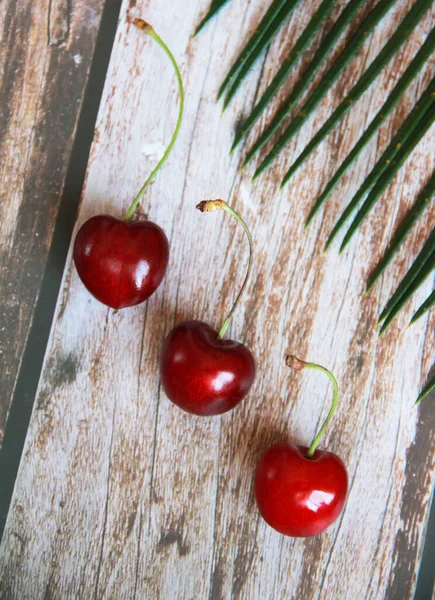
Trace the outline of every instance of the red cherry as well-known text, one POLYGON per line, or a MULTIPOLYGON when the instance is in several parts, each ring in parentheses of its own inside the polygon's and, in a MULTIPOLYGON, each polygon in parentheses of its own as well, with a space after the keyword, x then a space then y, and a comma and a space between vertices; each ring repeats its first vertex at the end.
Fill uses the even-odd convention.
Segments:
POLYGON ((163 388, 168 398, 175 404, 188 412, 204 416, 219 415, 232 409, 248 394, 255 377, 255 362, 250 350, 239 342, 222 339, 248 281, 252 263, 253 245, 251 234, 246 224, 237 212, 222 200, 209 200, 198 203, 197 208, 202 212, 209 212, 217 210, 223 210, 232 215, 243 226, 249 242, 249 259, 247 271, 242 287, 234 303, 219 332, 213 329, 205 323, 195 320, 179 324, 171 331, 165 340, 161 355, 160 370, 163 388))
POLYGON ((168 398, 176 405, 188 412, 203 416, 219 415, 232 409, 248 394, 255 378, 255 363, 251 351, 239 342, 218 338, 218 332, 202 321, 188 321, 177 325, 169 334, 165 341, 161 355, 160 370, 163 388, 168 398))
POLYGON ((281 534, 294 537, 308 537, 321 533, 337 519, 343 510, 348 490, 348 478, 346 468, 342 460, 336 455, 329 452, 316 450, 311 458, 307 457, 308 448, 286 443, 279 443, 270 447, 262 456, 257 466, 255 476, 255 498, 261 514, 267 523, 281 534))
POLYGON ((79 275, 86 288, 101 302, 115 309, 137 305, 151 296, 160 284, 165 274, 169 257, 169 247, 167 238, 162 229, 150 221, 130 222, 147 189, 168 157, 176 141, 182 121, 184 104, 184 90, 180 72, 176 61, 169 48, 155 31, 150 24, 140 18, 136 18, 133 22, 136 27, 155 40, 164 51, 174 68, 177 79, 180 98, 178 118, 172 137, 163 155, 138 192, 128 210, 123 221, 107 215, 98 215, 86 221, 77 234, 74 245, 74 260, 79 275))
POLYGON ((280 533, 294 537, 308 537, 321 533, 335 521, 343 510, 348 490, 348 478, 346 468, 341 459, 332 453, 316 449, 336 408, 338 397, 338 384, 333 374, 327 369, 318 364, 302 361, 292 355, 288 355, 285 360, 288 367, 298 371, 305 368, 318 370, 327 375, 333 385, 333 402, 327 417, 309 448, 287 443, 279 443, 272 446, 261 457, 256 469, 254 486, 256 501, 262 516, 269 525, 280 533))
POLYGON ((106 215, 97 215, 85 222, 79 230, 74 243, 74 261, 81 280, 90 293, 102 303, 116 309, 137 305, 151 296, 160 284, 165 274, 169 257, 169 245, 165 234, 160 227, 149 221, 130 222, 106 215))

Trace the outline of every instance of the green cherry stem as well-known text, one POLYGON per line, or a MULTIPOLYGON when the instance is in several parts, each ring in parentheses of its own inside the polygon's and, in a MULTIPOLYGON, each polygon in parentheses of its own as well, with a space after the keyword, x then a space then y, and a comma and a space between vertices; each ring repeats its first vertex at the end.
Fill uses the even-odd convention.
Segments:
POLYGON ((246 275, 239 293, 232 307, 222 325, 218 335, 218 339, 222 339, 227 330, 234 312, 246 287, 252 267, 253 251, 253 242, 251 234, 246 224, 240 215, 223 200, 218 199, 216 200, 207 200, 199 203, 196 208, 202 212, 210 212, 218 210, 224 210, 235 218, 242 226, 248 239, 249 245, 249 260, 246 275))
POLYGON ((127 221, 131 219, 135 212, 137 205, 142 199, 146 190, 153 180, 160 169, 167 159, 174 145, 179 133, 183 116, 184 106, 184 89, 180 71, 177 63, 172 53, 166 44, 154 30, 151 25, 141 18, 136 18, 133 22, 136 27, 154 39, 162 48, 168 57, 174 68, 178 84, 180 102, 179 103, 179 113, 175 128, 171 139, 163 155, 153 170, 150 174, 134 199, 124 218, 127 221))
POLYGON ((314 454, 334 413, 337 405, 338 397, 338 384, 336 379, 332 373, 329 370, 322 366, 317 364, 303 361, 297 358, 293 355, 287 355, 285 359, 286 365, 296 371, 300 371, 305 368, 319 370, 328 376, 333 385, 333 399, 331 408, 326 419, 311 444, 307 453, 307 457, 311 458, 314 454))

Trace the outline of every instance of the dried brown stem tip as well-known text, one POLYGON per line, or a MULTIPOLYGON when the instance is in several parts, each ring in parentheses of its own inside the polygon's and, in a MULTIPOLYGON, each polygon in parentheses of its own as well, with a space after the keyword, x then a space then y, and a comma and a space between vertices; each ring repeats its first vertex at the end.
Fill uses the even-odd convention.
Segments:
POLYGON ((211 212, 217 210, 221 210, 225 204, 226 207, 227 203, 224 200, 218 199, 215 200, 205 200, 200 202, 196 207, 196 208, 202 212, 211 212))
POLYGON ((296 371, 300 371, 304 369, 305 363, 293 355, 287 355, 285 358, 285 362, 287 366, 296 371))
POLYGON ((147 30, 151 30, 153 29, 151 25, 148 22, 141 18, 135 18, 133 22, 134 25, 139 29, 144 31, 147 30))

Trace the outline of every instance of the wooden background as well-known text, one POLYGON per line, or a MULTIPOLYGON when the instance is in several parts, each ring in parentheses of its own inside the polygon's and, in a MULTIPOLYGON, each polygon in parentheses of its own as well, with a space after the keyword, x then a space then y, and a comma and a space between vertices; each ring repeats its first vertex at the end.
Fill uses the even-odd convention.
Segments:
POLYGON ((0 355, 2 362, 0 373, 0 387, 2 394, 0 405, 0 447, 3 441, 6 421, 31 323, 52 238, 82 100, 101 17, 104 0, 75 0, 71 3, 66 0, 3 0, 0 4, 0 240, 1 263, 0 292, 0 355))
MULTIPOLYGON (((411 406, 434 361, 434 313, 407 330, 408 319, 432 288, 429 280, 380 341, 374 326, 378 313, 424 242, 435 215, 433 202, 378 286, 364 297, 366 279, 406 210, 435 167, 432 127, 343 256, 337 256, 337 244, 325 255, 322 246, 339 214, 435 71, 433 58, 306 233, 303 222, 315 197, 378 109, 435 22, 435 5, 366 95, 281 193, 277 186, 290 163, 371 61, 413 1, 399 0, 299 135, 266 175, 250 184, 251 171, 238 171, 244 148, 228 155, 238 115, 248 112, 275 72, 279 61, 320 2, 304 2, 257 65, 230 108, 222 115, 215 98, 221 79, 266 8, 261 0, 233 0, 197 39, 190 37, 208 1, 124 0, 96 127, 77 225, 98 212, 122 215, 172 133, 177 111, 177 82, 160 48, 129 24, 131 17, 142 16, 154 25, 178 58, 186 88, 186 111, 181 134, 171 157, 144 199, 143 212, 165 229, 171 243, 171 258, 165 281, 146 305, 121 311, 107 309, 88 295, 68 257, 30 424, 1 547, 0 580, 4 597, 18 599, 54 598, 273 599, 411 598, 416 584, 430 504, 435 456, 435 414, 428 401, 417 410, 411 406), (257 249, 251 284, 228 333, 254 350, 259 376, 246 402, 222 418, 206 419, 181 413, 162 393, 158 375, 158 358, 163 339, 176 322, 196 317, 218 327, 243 277, 248 248, 241 229, 223 214, 201 215, 194 208, 199 199, 224 197, 242 213, 252 230, 257 249), (322 445, 342 456, 350 472, 350 492, 344 516, 322 536, 306 540, 286 539, 267 527, 258 514, 252 492, 252 473, 260 453, 273 441, 291 438, 308 444, 329 406, 331 393, 321 374, 290 374, 283 361, 288 350, 332 368, 342 388, 339 408, 322 445)), ((34 250, 48 251, 67 161, 104 1, 2 2, 2 42, 0 57, 4 66, 1 106, 11 114, 5 136, 7 162, 1 163, 2 310, 11 310, 2 320, 16 327, 5 342, 3 425, 6 418, 45 262, 34 250), (59 66, 49 61, 70 61, 71 76, 47 105, 59 66), (11 65, 10 52, 17 54, 15 70, 11 65)), ((302 67, 299 63, 286 88, 291 89, 302 67)), ((303 61, 315 50, 329 23, 303 61)), ((360 17, 375 3, 367 2, 360 17)))

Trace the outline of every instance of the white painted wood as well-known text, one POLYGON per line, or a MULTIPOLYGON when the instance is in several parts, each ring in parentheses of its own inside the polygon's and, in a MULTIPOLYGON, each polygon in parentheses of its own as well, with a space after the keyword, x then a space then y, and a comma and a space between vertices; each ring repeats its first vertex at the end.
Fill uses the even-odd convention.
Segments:
MULTIPOLYGON (((435 166, 432 128, 342 257, 337 255, 337 245, 326 255, 322 246, 337 216, 434 72, 433 59, 383 129, 338 188, 320 216, 306 233, 302 223, 315 197, 377 109, 435 21, 434 8, 375 84, 283 192, 276 191, 285 169, 374 56, 412 2, 403 0, 385 19, 315 115, 269 173, 251 185, 249 171, 238 171, 242 150, 228 156, 237 115, 250 109, 257 94, 271 78, 287 43, 286 32, 297 36, 311 15, 305 2, 270 49, 264 68, 258 63, 230 109, 223 114, 215 99, 218 86, 245 39, 265 10, 262 2, 233 0, 197 39, 189 39, 208 2, 140 1, 130 14, 150 21, 179 59, 186 88, 186 112, 181 134, 171 157, 144 199, 143 211, 166 230, 172 247, 169 268, 163 284, 146 305, 122 311, 110 311, 89 296, 68 259, 27 440, 4 536, 1 555, 1 582, 10 598, 146 598, 172 600, 208 598, 285 599, 390 598, 399 583, 410 596, 414 587, 429 506, 435 449, 429 433, 434 420, 428 404, 415 411, 411 405, 430 368, 435 349, 433 314, 406 330, 409 317, 431 289, 428 281, 381 340, 374 327, 377 315, 423 243, 435 215, 433 204, 373 293, 363 296, 365 282, 400 219, 435 166), (273 440, 292 438, 308 444, 330 402, 330 390, 320 374, 291 374, 282 361, 287 349, 332 368, 342 386, 339 409, 322 445, 340 454, 350 469, 350 494, 344 515, 328 532, 312 540, 287 540, 268 528, 258 515, 252 495, 252 474, 259 454, 273 440), (247 250, 243 232, 225 214, 200 215, 194 208, 199 199, 226 197, 249 222, 257 248, 251 285, 231 325, 230 335, 251 347, 258 361, 258 377, 251 395, 239 408, 221 418, 206 419, 184 414, 167 401, 159 385, 158 358, 162 341, 174 324, 192 316, 219 326, 244 274, 247 250), (408 499, 411 482, 419 482, 415 500, 408 499)), ((176 82, 161 49, 128 24, 128 0, 124 2, 101 107, 77 227, 92 215, 104 212, 121 215, 154 163, 162 142, 170 137, 176 115, 176 82)))

